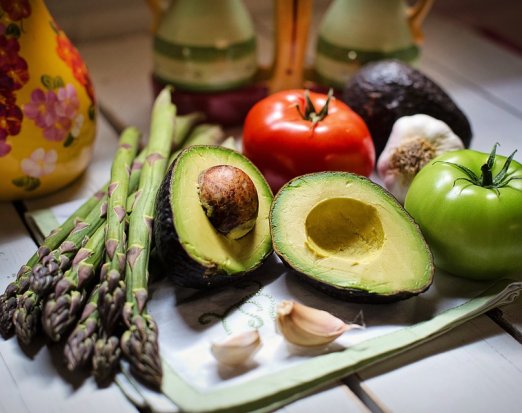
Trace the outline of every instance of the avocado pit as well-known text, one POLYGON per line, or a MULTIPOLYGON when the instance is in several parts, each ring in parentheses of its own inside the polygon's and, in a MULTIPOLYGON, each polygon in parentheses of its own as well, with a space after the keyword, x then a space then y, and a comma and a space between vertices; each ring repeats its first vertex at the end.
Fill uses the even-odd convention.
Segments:
POLYGON ((258 215, 259 203, 256 187, 250 177, 242 170, 230 165, 216 165, 201 172, 198 179, 198 194, 201 205, 212 226, 220 233, 231 239, 240 239, 251 231, 254 227, 258 215))

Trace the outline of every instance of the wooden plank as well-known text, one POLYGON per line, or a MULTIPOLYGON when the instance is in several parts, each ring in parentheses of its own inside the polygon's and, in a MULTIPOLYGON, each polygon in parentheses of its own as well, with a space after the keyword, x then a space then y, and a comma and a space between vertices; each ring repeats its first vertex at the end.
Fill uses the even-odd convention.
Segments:
POLYGON ((2 218, 2 229, 0 232, 0 290, 3 292, 8 284, 16 278, 16 275, 21 266, 23 266, 36 250, 36 245, 28 234, 25 227, 13 205, 8 203, 0 203, 0 215, 2 218))
POLYGON ((362 381, 361 388, 373 396, 374 401, 385 411, 415 412, 424 411, 471 411, 476 413, 493 411, 497 413, 518 411, 522 400, 520 385, 522 381, 522 347, 518 342, 508 335, 486 316, 482 316, 457 328, 450 333, 436 339, 416 349, 362 371, 359 375, 362 381))
POLYGON ((94 411, 105 411, 132 412, 136 411, 133 405, 128 401, 114 384, 102 389, 98 388, 93 378, 75 374, 68 373, 63 365, 63 357, 61 353, 61 346, 42 347, 42 342, 29 348, 24 352, 14 337, 8 340, 0 342, 0 375, 2 379, 2 389, 5 385, 10 392, 9 396, 2 400, 2 407, 6 413, 17 412, 51 413, 62 412, 88 413, 94 411))
POLYGON ((352 391, 344 384, 324 389, 288 405, 277 411, 281 413, 300 413, 319 412, 324 410, 327 405, 329 413, 370 413, 370 411, 352 391))
MULTIPOLYGON (((2 218, 2 229, 0 232, 0 291, 3 292, 8 284, 15 279, 17 273, 21 265, 25 263, 36 250, 36 246, 32 239, 28 236, 27 232, 14 207, 8 203, 0 203, 0 215, 2 218)), ((5 344, 0 337, 0 375, 1 379, 0 392, 0 412, 4 413, 17 412, 25 413, 29 411, 20 393, 15 380, 4 358, 4 353, 3 349, 5 344)))
POLYGON ((512 304, 501 308, 501 316, 505 322, 509 323, 518 333, 517 337, 519 340, 522 339, 522 295, 512 304))

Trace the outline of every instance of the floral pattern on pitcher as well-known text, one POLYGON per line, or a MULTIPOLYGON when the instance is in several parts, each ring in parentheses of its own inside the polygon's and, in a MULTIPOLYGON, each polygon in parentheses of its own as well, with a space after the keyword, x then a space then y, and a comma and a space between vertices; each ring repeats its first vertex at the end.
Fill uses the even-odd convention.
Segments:
MULTIPOLYGON (((56 50, 59 56, 71 69, 75 78, 84 86, 93 106, 95 101, 93 86, 90 78, 88 74, 87 68, 76 48, 72 44, 70 41, 59 28, 54 20, 51 25, 57 34, 57 45, 56 50)), ((92 114, 92 111, 88 112, 92 114)))
POLYGON ((39 148, 32 152, 31 156, 22 160, 21 164, 21 168, 25 175, 13 180, 13 184, 26 190, 33 190, 39 187, 41 182, 40 178, 53 172, 56 166, 57 158, 57 152, 54 150, 50 150, 46 152, 43 148, 39 148))
POLYGON ((95 92, 87 68, 80 54, 48 12, 43 0, 0 0, 0 157, 3 161, 0 170, 5 179, 0 182, 0 200, 24 198, 31 193, 42 194, 46 191, 55 190, 76 178, 85 168, 92 154, 88 149, 94 141, 96 124, 95 92), (64 168, 56 168, 65 163, 71 166, 64 168))
MULTIPOLYGON (((7 136, 15 136, 20 133, 23 117, 22 109, 17 105, 15 92, 22 88, 29 80, 28 66, 26 60, 19 55, 20 47, 18 40, 19 34, 19 27, 15 24, 6 25, 0 22, 0 157, 5 156, 11 152, 11 146, 7 141, 7 136)), ((24 17, 30 13, 30 7, 15 7, 17 2, 8 2, 1 0, 0 4, 12 20, 18 20, 24 17)), ((22 1, 19 3, 26 3, 22 1)))
POLYGON ((79 114, 79 102, 75 88, 71 84, 63 85, 63 80, 59 77, 53 79, 47 76, 42 76, 42 82, 49 90, 35 89, 31 94, 31 101, 23 107, 24 114, 35 122, 37 126, 43 129, 43 134, 44 138, 50 141, 60 142, 65 141, 63 146, 69 146, 78 135, 83 121, 83 115, 79 114))

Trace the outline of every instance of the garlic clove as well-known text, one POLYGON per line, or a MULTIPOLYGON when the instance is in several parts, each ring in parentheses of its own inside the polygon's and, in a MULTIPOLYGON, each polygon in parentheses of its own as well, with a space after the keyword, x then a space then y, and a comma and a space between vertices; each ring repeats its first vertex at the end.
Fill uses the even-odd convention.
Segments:
POLYGON ((211 345, 211 352, 218 362, 230 366, 236 366, 247 363, 261 347, 261 341, 259 333, 257 330, 252 330, 231 335, 222 340, 213 342, 211 345))
POLYGON ((394 124, 389 138, 386 145, 377 162, 377 172, 384 185, 399 201, 403 203, 412 180, 421 168, 437 156, 449 151, 463 149, 464 145, 462 141, 450 128, 445 122, 424 114, 400 117, 394 124))
POLYGON ((325 311, 313 308, 293 301, 285 300, 280 303, 277 311, 276 322, 278 330, 285 338, 289 342, 296 345, 308 347, 322 346, 330 343, 347 331, 358 326, 353 324, 347 324, 340 319, 325 311))

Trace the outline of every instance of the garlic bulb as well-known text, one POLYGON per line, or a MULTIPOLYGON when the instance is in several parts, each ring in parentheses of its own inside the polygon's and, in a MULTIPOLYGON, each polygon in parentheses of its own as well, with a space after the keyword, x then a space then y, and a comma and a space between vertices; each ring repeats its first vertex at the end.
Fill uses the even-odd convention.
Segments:
POLYGON ((353 324, 347 324, 338 318, 325 311, 316 309, 293 301, 284 300, 279 304, 277 312, 276 321, 278 330, 285 338, 289 342, 296 345, 308 347, 320 346, 325 345, 333 341, 345 332, 355 327, 360 327, 353 324))
POLYGON ((255 353, 261 348, 261 341, 260 336, 257 330, 251 330, 229 336, 220 341, 213 342, 211 345, 211 352, 218 362, 231 366, 237 366, 245 363, 252 358, 255 353))
POLYGON ((385 186, 400 202, 404 203, 407 191, 415 175, 431 160, 437 156, 449 151, 463 149, 464 145, 460 138, 454 134, 447 124, 430 116, 423 114, 401 117, 395 122, 386 145, 377 162, 377 171, 385 186))

